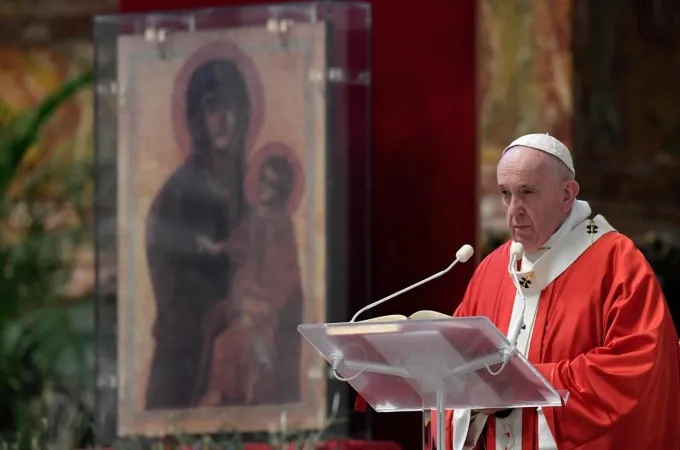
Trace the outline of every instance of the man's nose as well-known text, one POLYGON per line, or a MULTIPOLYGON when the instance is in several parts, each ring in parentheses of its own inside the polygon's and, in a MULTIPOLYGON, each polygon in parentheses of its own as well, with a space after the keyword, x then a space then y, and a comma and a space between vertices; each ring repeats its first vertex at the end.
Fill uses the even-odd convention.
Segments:
POLYGON ((524 211, 523 202, 515 197, 513 197, 510 202, 509 206, 508 207, 508 214, 511 216, 515 216, 523 213, 524 211))

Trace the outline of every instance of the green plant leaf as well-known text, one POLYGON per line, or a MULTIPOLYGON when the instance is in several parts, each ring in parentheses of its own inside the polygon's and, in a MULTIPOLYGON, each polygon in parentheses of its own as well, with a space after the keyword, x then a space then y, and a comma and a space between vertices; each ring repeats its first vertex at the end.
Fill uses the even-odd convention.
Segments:
POLYGON ((27 152, 36 141, 44 125, 54 115, 58 109, 76 93, 91 84, 93 77, 93 72, 89 71, 70 80, 42 101, 34 110, 21 113, 10 117, 6 107, 0 112, 2 118, 0 130, 0 198, 4 198, 9 184, 13 179, 22 160, 27 152))

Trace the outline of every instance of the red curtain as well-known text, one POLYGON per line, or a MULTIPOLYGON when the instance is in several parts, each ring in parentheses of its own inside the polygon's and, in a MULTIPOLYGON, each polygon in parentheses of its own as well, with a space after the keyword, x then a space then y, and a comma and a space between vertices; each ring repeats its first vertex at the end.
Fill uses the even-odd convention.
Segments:
MULTIPOLYGON (((455 253, 462 244, 477 244, 477 188, 475 87, 475 0, 429 0, 420 2, 405 0, 373 0, 372 129, 372 246, 372 297, 378 299, 443 269, 455 258, 455 253)), ((469 263, 455 268, 454 272, 381 306, 377 314, 398 313, 409 314, 421 309, 431 309, 452 314, 460 299, 474 267, 469 263)), ((405 448, 420 448, 420 416, 416 414, 379 414, 373 421, 374 438, 396 440, 405 448)), ((250 0, 119 0, 119 10, 125 13, 264 3, 250 0)))

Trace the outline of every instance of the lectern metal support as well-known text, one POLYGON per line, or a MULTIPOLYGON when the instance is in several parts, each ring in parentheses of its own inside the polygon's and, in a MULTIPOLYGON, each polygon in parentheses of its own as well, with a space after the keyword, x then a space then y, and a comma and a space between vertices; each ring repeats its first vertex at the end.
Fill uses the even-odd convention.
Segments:
POLYGON ((437 438, 436 436, 437 449, 444 449, 446 440, 445 407, 444 401, 445 397, 443 389, 440 389, 437 393, 436 399, 437 407, 437 438))

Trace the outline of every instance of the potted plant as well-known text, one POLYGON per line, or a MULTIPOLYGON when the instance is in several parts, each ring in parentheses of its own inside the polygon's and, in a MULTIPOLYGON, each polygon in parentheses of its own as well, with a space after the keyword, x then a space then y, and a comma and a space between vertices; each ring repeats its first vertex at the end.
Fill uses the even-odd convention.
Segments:
MULTIPOLYGON (((86 238, 89 228, 89 195, 86 188, 91 178, 90 161, 60 163, 53 161, 42 161, 29 171, 24 170, 26 159, 38 141, 41 133, 63 104, 92 83, 92 75, 89 71, 67 82, 32 109, 16 112, 0 104, 0 272, 0 381, 0 442, 7 448, 62 448, 79 438, 87 427, 88 407, 84 404, 80 386, 73 386, 74 375, 82 377, 85 358, 84 339, 75 332, 69 307, 76 299, 70 298, 64 289, 71 274, 77 247, 86 238), (46 192, 47 180, 58 186, 55 192, 46 192)), ((90 297, 79 300, 90 301, 90 297)))

